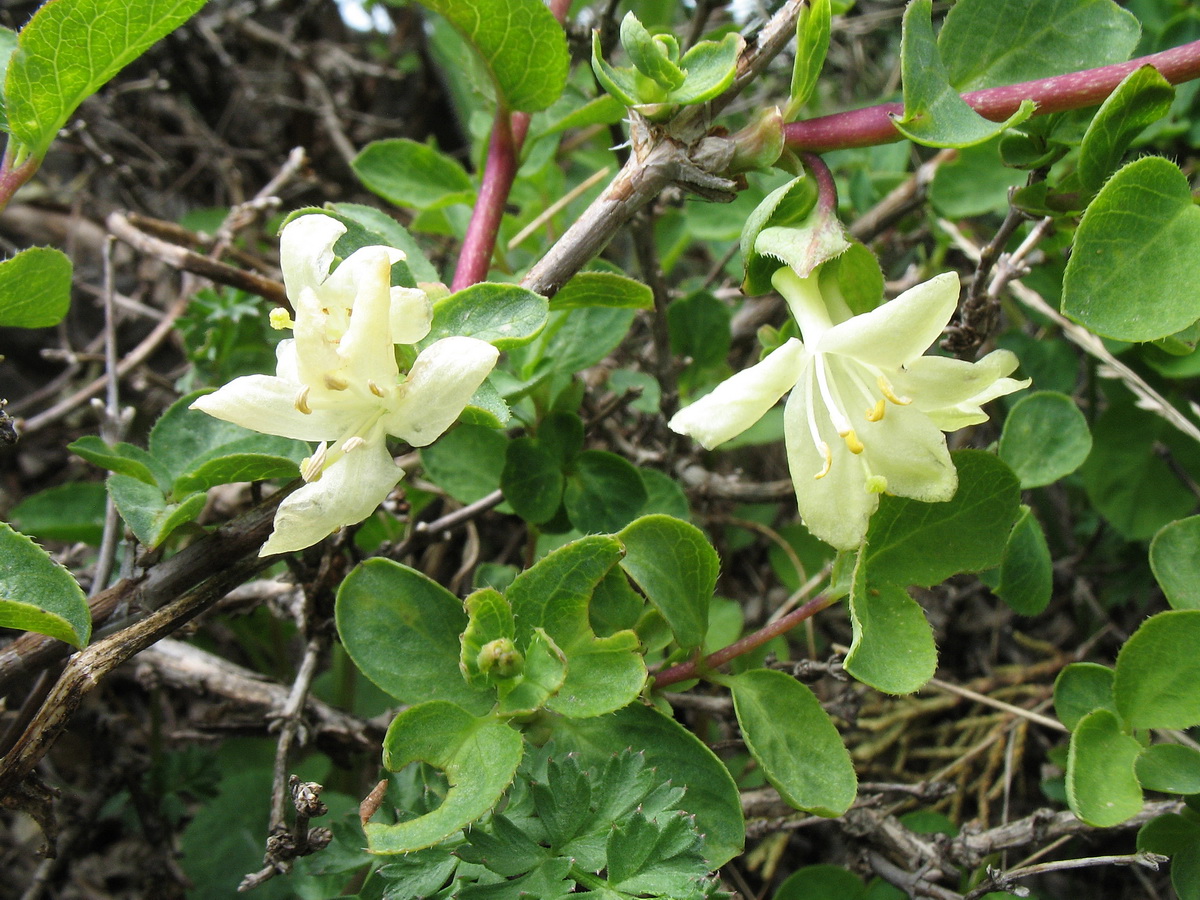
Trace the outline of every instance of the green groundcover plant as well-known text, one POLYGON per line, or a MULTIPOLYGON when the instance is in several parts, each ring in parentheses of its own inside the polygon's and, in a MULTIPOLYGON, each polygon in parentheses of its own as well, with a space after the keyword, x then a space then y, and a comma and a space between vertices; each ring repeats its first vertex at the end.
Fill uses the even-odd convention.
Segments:
MULTIPOLYGON (((168 224, 114 210, 105 226, 135 253, 191 274, 156 331, 179 358, 135 421, 121 407, 142 356, 119 345, 116 277, 137 264, 106 244, 103 274, 79 267, 71 245, 12 247, 0 265, 0 340, 53 342, 88 317, 103 335, 92 393, 62 400, 65 381, 0 420, 6 470, 67 411, 54 458, 75 460, 55 485, 23 481, 0 500, 0 791, 9 835, 40 833, 57 862, 31 873, 30 891, 49 891, 102 818, 133 817, 178 839, 192 895, 408 898, 1006 897, 1127 896, 1144 889, 1200 895, 1200 532, 1200 435, 1193 381, 1200 373, 1200 216, 1195 199, 1200 13, 1175 0, 790 1, 770 4, 508 0, 387 0, 343 70, 385 78, 419 64, 436 70, 465 142, 457 153, 396 130, 358 145, 340 127, 347 95, 310 94, 342 151, 343 194, 306 205, 276 196, 306 166, 299 150, 254 200, 216 211, 214 236, 198 253, 196 217, 168 224), (136 668, 149 680, 218 696, 227 707, 193 728, 212 733, 238 708, 257 708, 257 744, 164 741, 161 707, 108 692, 136 668), (81 784, 64 761, 78 722, 102 706, 144 720, 146 761, 81 784), (948 702, 991 724, 987 740, 954 744, 948 702), (842 83, 867 48, 892 78, 842 83), (400 21, 423 49, 396 51, 400 21)), ((164 38, 180 55, 241 27, 290 57, 310 87, 333 70, 302 71, 295 29, 272 36, 214 0, 48 0, 0 28, 0 209, 51 190, 74 119, 120 86, 164 38)))

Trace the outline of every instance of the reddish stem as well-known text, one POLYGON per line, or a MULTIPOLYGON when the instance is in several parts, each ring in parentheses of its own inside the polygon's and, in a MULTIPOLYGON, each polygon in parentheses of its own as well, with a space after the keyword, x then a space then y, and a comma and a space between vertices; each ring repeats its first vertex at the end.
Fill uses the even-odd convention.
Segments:
POLYGON ((834 603, 836 599, 822 594, 802 606, 751 634, 715 652, 702 660, 693 660, 670 667, 654 676, 654 687, 659 690, 670 685, 700 677, 704 671, 714 669, 784 633, 834 603))
POLYGON ((802 162, 812 175, 816 184, 818 193, 818 209, 827 217, 836 216, 838 203, 838 198, 835 180, 830 170, 822 158, 814 153, 804 152, 799 154, 802 162))
MULTIPOLYGON (((510 113, 503 106, 498 110, 490 140, 480 192, 462 247, 451 287, 456 292, 485 279, 495 247, 506 203, 520 163, 519 156, 530 122, 530 114, 523 112, 510 113)), ((551 0, 549 9, 561 25, 569 10, 571 0, 551 0)))
POLYGON ((0 211, 4 210, 17 190, 29 180, 38 170, 41 160, 33 156, 29 156, 20 166, 12 167, 12 161, 14 156, 13 147, 13 139, 9 138, 10 142, 0 165, 0 211))
MULTIPOLYGON (((1002 122, 1015 112, 1023 100, 1032 99, 1037 105, 1036 116, 1100 104, 1129 73, 1145 65, 1152 65, 1173 85, 1200 77, 1200 40, 1184 45, 1127 62, 1028 82, 971 92, 963 95, 963 99, 976 111, 989 120, 1002 122)), ((792 150, 820 153, 841 149, 872 146, 901 140, 904 136, 895 129, 892 117, 903 115, 903 103, 891 103, 814 118, 784 126, 785 143, 792 150)))

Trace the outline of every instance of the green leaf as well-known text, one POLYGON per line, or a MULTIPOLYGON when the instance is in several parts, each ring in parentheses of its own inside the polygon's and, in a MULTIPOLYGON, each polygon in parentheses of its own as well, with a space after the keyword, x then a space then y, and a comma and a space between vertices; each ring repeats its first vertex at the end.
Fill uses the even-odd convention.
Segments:
POLYGON ((1132 729, 1155 728, 1188 728, 1200 723, 1200 692, 1195 688, 1200 682, 1200 655, 1195 652, 1200 643, 1200 610, 1176 610, 1158 614, 1146 620, 1123 646, 1118 654, 1113 688, 1117 707, 1126 725, 1132 729))
MULTIPOLYGON (((548 704, 563 687, 567 676, 567 661, 564 654, 548 637, 543 630, 537 629, 532 639, 525 647, 523 668, 518 677, 498 683, 499 702, 497 712, 506 715, 530 715, 548 704)), ((611 711, 602 703, 597 706, 600 714, 611 711)), ((581 684, 581 679, 576 674, 576 682, 581 684)))
POLYGON ((653 294, 648 286, 628 277, 606 272, 581 272, 572 277, 548 302, 551 311, 589 307, 625 308, 630 309, 653 309, 653 294))
POLYGON ((1017 475, 1022 489, 1047 485, 1073 472, 1083 464, 1092 448, 1092 439, 1085 417, 1071 398, 1061 393, 1043 391, 1026 395, 1015 404, 1006 418, 998 450, 999 456, 1017 475))
POLYGON ((0 131, 8 132, 8 123, 3 89, 6 75, 10 60, 17 47, 18 36, 16 32, 8 28, 0 27, 0 131))
POLYGON ((10 511, 11 520, 23 532, 39 539, 69 542, 81 542, 96 546, 101 542, 106 506, 106 492, 103 483, 75 481, 55 486, 28 497, 10 511))
POLYGON ((755 668, 729 679, 738 722, 748 748, 761 767, 766 778, 792 807, 824 816, 839 816, 849 808, 856 796, 857 780, 852 761, 837 729, 811 690, 784 672, 755 668))
POLYGON ((844 663, 845 670, 858 680, 886 693, 907 694, 917 690, 933 677, 937 664, 937 653, 931 628, 920 605, 908 595, 907 590, 894 584, 873 582, 861 555, 855 571, 849 602, 853 639, 844 663))
POLYGON ((439 300, 434 304, 431 330, 419 345, 424 347, 441 338, 457 335, 467 336, 486 341, 504 351, 526 344, 540 332, 546 324, 548 304, 544 297, 515 285, 485 282, 473 285, 439 300))
POLYGON ((348 654, 361 671, 382 690, 405 703, 434 699, 451 701, 471 712, 483 713, 493 706, 493 693, 468 686, 460 670, 460 636, 469 623, 459 599, 422 573, 388 560, 372 558, 352 570, 338 590, 335 609, 338 632, 348 654))
MULTIPOLYGON (((515 625, 512 610, 506 599, 497 591, 491 588, 484 588, 469 595, 464 602, 468 618, 468 624, 461 636, 461 646, 459 668, 471 684, 487 684, 489 674, 495 674, 502 678, 509 676, 508 668, 509 662, 498 657, 495 651, 498 642, 507 641, 508 647, 512 648, 515 635, 515 625), (484 652, 490 644, 490 652, 484 652)), ((519 665, 518 658, 511 660, 519 665)))
POLYGON ((552 723, 558 748, 578 751, 585 765, 604 767, 612 757, 631 747, 641 750, 647 767, 655 770, 659 781, 687 787, 678 806, 696 816, 696 828, 705 835, 704 853, 711 867, 719 867, 742 851, 745 838, 745 827, 738 792, 727 768, 696 736, 674 720, 654 709, 636 702, 604 718, 560 719, 552 723))
POLYGON ((537 427, 537 444, 553 456, 559 466, 565 466, 578 456, 584 445, 585 428, 582 419, 575 413, 563 411, 554 411, 545 416, 537 427))
POLYGON ((448 432, 431 445, 421 449, 421 459, 427 476, 452 497, 462 503, 472 503, 499 489, 508 440, 503 433, 492 428, 469 424, 461 424, 448 432))
POLYGON ((1068 804, 1077 817, 1094 827, 1111 827, 1136 815, 1143 806, 1142 790, 1134 771, 1135 762, 1142 750, 1142 745, 1123 731, 1120 720, 1110 710, 1098 709, 1084 717, 1073 731, 1070 742, 1066 780, 1068 804))
POLYGON ((438 272, 428 260, 419 244, 404 227, 389 215, 375 208, 353 203, 336 203, 330 205, 329 211, 336 213, 340 220, 352 220, 379 238, 375 243, 393 247, 402 250, 406 255, 405 263, 417 282, 435 283, 441 280, 438 272))
POLYGON ((934 35, 931 20, 932 0, 913 0, 904 11, 901 59, 904 102, 904 116, 894 120, 896 128, 907 137, 920 144, 937 147, 966 147, 982 143, 1030 117, 1036 107, 1030 100, 1023 101, 1018 111, 1002 123, 990 122, 974 111, 952 87, 934 35))
POLYGON ((481 56, 499 92, 501 105, 510 110, 534 111, 545 109, 559 97, 566 82, 569 57, 562 28, 541 0, 473 0, 469 4, 457 0, 421 0, 422 5, 444 16, 481 56))
POLYGON ((544 361, 545 373, 576 373, 601 361, 623 340, 635 316, 635 310, 622 308, 586 307, 570 310, 562 310, 550 313, 546 326, 531 343, 513 355, 527 378, 538 362, 544 361))
POLYGON ((1200 900, 1200 845, 1194 844, 1177 853, 1172 859, 1171 870, 1172 885, 1181 900, 1200 900))
POLYGON ((956 219, 992 213, 1003 215, 1009 209, 1009 189, 1027 184, 1027 172, 1006 166, 1001 161, 999 149, 1011 134, 1001 138, 963 149, 954 158, 939 166, 929 187, 929 201, 939 214, 951 219, 956 219))
POLYGON ((1166 525, 1156 534, 1150 544, 1149 559, 1153 573, 1169 604, 1175 609, 1200 609, 1200 581, 1196 578, 1200 568, 1200 516, 1192 516, 1166 525))
POLYGON ((1044 533, 1040 523, 1029 507, 1023 505, 1006 544, 1000 570, 1000 581, 994 592, 1019 615, 1034 616, 1045 610, 1051 598, 1053 589, 1053 564, 1044 533))
POLYGON ((702 836, 698 834, 693 820, 683 812, 663 813, 653 820, 638 810, 616 824, 609 832, 606 848, 608 882, 614 890, 625 896, 637 895, 669 898, 704 896, 703 884, 708 874, 708 867, 701 852, 702 836))
POLYGON ((689 367, 705 368, 724 365, 730 349, 732 313, 728 307, 707 291, 698 291, 674 301, 667 307, 667 320, 671 351, 674 355, 689 360, 689 367))
POLYGON ((803 867, 795 871, 782 883, 774 894, 772 900, 864 900, 866 893, 865 885, 859 877, 845 868, 828 864, 820 864, 803 867))
POLYGON ((638 518, 617 535, 626 550, 620 566, 630 576, 650 602, 664 616, 681 648, 701 647, 707 632, 709 604, 715 588, 719 567, 717 554, 699 529, 689 523, 664 515, 651 515, 638 518))
POLYGON ((764 255, 756 249, 759 235, 769 227, 800 227, 806 220, 816 205, 816 189, 811 178, 801 176, 786 183, 769 194, 752 212, 742 230, 739 242, 744 271, 743 291, 752 297, 772 291, 771 276, 782 264, 779 259, 764 255))
POLYGON ((0 327, 42 328, 58 324, 64 317, 70 304, 72 273, 71 260, 59 250, 46 247, 34 247, 19 252, 13 257, 0 263, 0 327))
POLYGON ((1164 338, 1200 320, 1200 295, 1194 287, 1200 283, 1200 255, 1194 251, 1200 240, 1200 211, 1193 202, 1190 184, 1177 165, 1160 157, 1145 157, 1123 167, 1106 183, 1088 207, 1077 230, 1063 281, 1062 312, 1101 336, 1126 341, 1150 341, 1164 338))
POLYGON ((800 12, 797 22, 797 46, 788 101, 784 114, 784 121, 791 121, 795 119, 813 92, 828 52, 831 27, 831 10, 829 0, 811 0, 800 12))
POLYGON ((204 4, 205 0, 141 0, 137 4, 114 0, 61 0, 42 5, 18 35, 18 48, 9 62, 4 88, 9 130, 33 157, 40 158, 79 104, 155 43, 181 25, 204 4))
POLYGON ((0 522, 0 626, 47 635, 80 648, 86 646, 91 636, 92 621, 87 601, 76 580, 66 569, 54 562, 46 552, 25 535, 0 522))
POLYGON ((434 700, 410 707, 393 720, 384 739, 383 764, 389 771, 398 771, 411 762, 424 762, 444 772, 449 782, 449 789, 441 805, 425 815, 394 825, 367 823, 365 827, 370 851, 379 854, 405 853, 431 846, 454 834, 487 813, 499 800, 512 781, 523 753, 523 743, 520 735, 503 721, 488 717, 477 718, 452 702, 434 700))
POLYGON ((553 518, 561 505, 564 481, 561 464, 552 453, 542 447, 531 438, 516 438, 508 444, 504 468, 501 477, 501 487, 507 500, 517 514, 531 524, 542 524, 553 518))
POLYGON ((688 73, 684 85, 668 94, 668 102, 685 105, 701 103, 715 98, 725 91, 732 83, 736 74, 738 60, 746 41, 737 32, 729 32, 719 41, 708 40, 698 42, 686 52, 680 61, 680 67, 688 73))
POLYGON ((474 202, 475 190, 471 178, 459 164, 430 146, 406 139, 391 139, 371 142, 360 151, 350 165, 365 187, 394 205, 424 210, 441 208, 452 204, 474 202))
POLYGON ((173 486, 173 494, 178 495, 205 490, 216 485, 258 481, 275 478, 288 479, 299 477, 298 460, 292 457, 304 455, 304 449, 297 449, 296 442, 279 438, 279 449, 287 451, 290 457, 259 452, 237 452, 236 447, 241 444, 257 449, 264 446, 263 435, 254 435, 237 442, 232 442, 209 452, 214 458, 193 463, 191 471, 177 479, 173 486))
POLYGON ((1136 846, 1138 850, 1158 853, 1172 857, 1188 848, 1200 845, 1200 824, 1194 818, 1176 813, 1167 813, 1148 821, 1138 832, 1136 846))
POLYGON ((1074 663, 1065 667, 1056 678, 1054 689, 1054 705, 1057 716, 1067 728, 1073 730, 1084 717, 1097 709, 1106 709, 1115 714, 1117 710, 1113 693, 1114 672, 1111 668, 1094 663, 1074 663))
POLYGON ((647 677, 636 634, 624 630, 604 638, 596 638, 587 613, 594 590, 621 558, 621 545, 612 536, 593 535, 562 546, 519 575, 505 592, 516 617, 518 646, 526 646, 533 638, 535 629, 543 629, 567 658, 567 677, 556 695, 546 705, 564 715, 576 717, 596 716, 618 709, 638 695, 647 677))
POLYGON ((577 455, 572 462, 563 492, 563 501, 567 515, 575 529, 585 533, 594 532, 610 533, 621 529, 637 516, 647 500, 645 487, 637 468, 622 457, 606 451, 588 450, 577 455))
POLYGON ((620 43, 639 72, 657 83, 667 92, 681 86, 686 79, 686 74, 678 65, 678 41, 669 33, 656 36, 651 35, 633 12, 628 12, 623 19, 620 28, 620 43))
POLYGON ((967 450, 952 453, 959 477, 958 491, 949 502, 928 503, 896 497, 884 496, 867 532, 865 558, 871 584, 889 582, 900 585, 932 586, 959 572, 981 571, 1001 564, 1007 539, 1019 510, 1019 490, 1017 479, 1004 463, 985 451, 967 450))
POLYGON ((1147 65, 1130 73, 1104 102, 1089 125, 1081 145, 1077 173, 1081 184, 1088 193, 1095 193, 1117 167, 1133 139, 1150 124, 1167 115, 1175 95, 1174 89, 1156 69, 1147 65))
POLYGON ((1147 540, 1167 524, 1192 512, 1195 506, 1194 500, 1176 474, 1159 453, 1157 445, 1161 442, 1169 447, 1176 462, 1192 470, 1200 460, 1193 441, 1177 434, 1162 418, 1131 403, 1111 405, 1095 423, 1092 430, 1094 447, 1081 472, 1088 498, 1099 513, 1129 540, 1147 540))
POLYGON ((139 447, 123 442, 110 446, 97 436, 87 435, 69 444, 67 449, 91 463, 114 472, 132 477, 149 485, 156 485, 164 490, 169 489, 172 479, 171 474, 161 462, 139 447))
POLYGON ((158 546, 178 527, 196 518, 205 506, 206 496, 203 492, 183 495, 176 502, 168 501, 159 487, 127 475, 116 473, 109 476, 107 483, 108 490, 120 515, 136 536, 145 546, 152 549, 158 546))
POLYGON ((1136 46, 1140 30, 1136 17, 1109 0, 1006 0, 1002 5, 992 0, 958 0, 947 15, 937 43, 952 83, 961 92, 995 86, 1013 84, 1126 61, 1136 46))
POLYGON ((1144 789, 1185 795, 1200 794, 1200 751, 1190 747, 1177 744, 1160 743, 1145 748, 1136 760, 1135 771, 1138 779, 1144 789))

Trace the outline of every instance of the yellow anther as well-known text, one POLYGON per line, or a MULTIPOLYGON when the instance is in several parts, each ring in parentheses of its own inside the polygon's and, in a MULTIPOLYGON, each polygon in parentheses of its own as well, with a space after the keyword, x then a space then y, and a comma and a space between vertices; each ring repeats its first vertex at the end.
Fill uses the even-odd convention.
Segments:
POLYGON ((886 399, 898 405, 907 405, 913 403, 912 398, 898 396, 895 392, 893 386, 882 373, 877 380, 878 387, 886 399))
POLYGON ((276 307, 269 312, 269 322, 271 327, 276 330, 283 330, 289 328, 294 328, 295 323, 286 309, 276 307))
POLYGON ((306 415, 311 414, 312 410, 308 404, 307 400, 310 390, 310 386, 304 385, 297 394, 294 403, 295 408, 301 413, 306 415))
POLYGON ((877 494, 881 494, 887 492, 887 481, 886 477, 879 475, 872 475, 867 478, 865 485, 867 492, 877 494))
POLYGON ((814 480, 818 480, 826 476, 830 471, 832 464, 832 453, 827 443, 821 442, 818 447, 819 452, 821 452, 824 458, 824 465, 820 472, 814 475, 814 480))
POLYGON ((348 454, 362 446, 365 445, 366 441, 362 436, 355 435, 345 441, 341 448, 343 453, 348 454))
POLYGON ((881 421, 884 417, 886 406, 886 400, 880 399, 873 408, 868 410, 865 414, 866 419, 871 422, 876 422, 881 421))
POLYGON ((310 457, 305 458, 300 465, 300 473, 304 481, 311 483, 320 480, 323 470, 327 454, 327 447, 326 443, 321 443, 315 453, 310 457))
POLYGON ((348 380, 332 373, 324 373, 324 384, 329 390, 338 391, 346 390, 349 386, 348 380))
POLYGON ((856 455, 862 453, 865 448, 853 429, 852 429, 840 435, 845 441, 849 450, 856 455))
POLYGON ((380 398, 384 397, 385 395, 384 391, 372 380, 368 378, 367 385, 371 393, 380 398))

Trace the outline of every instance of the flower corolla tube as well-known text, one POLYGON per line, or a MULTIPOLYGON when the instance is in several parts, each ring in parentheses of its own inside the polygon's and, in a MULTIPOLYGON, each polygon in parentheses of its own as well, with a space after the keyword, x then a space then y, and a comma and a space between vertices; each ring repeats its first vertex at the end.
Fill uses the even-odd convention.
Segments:
POLYGON ((192 403, 195 409, 259 432, 318 443, 316 450, 300 466, 305 484, 283 500, 274 519, 274 530, 259 555, 300 549, 312 545, 340 527, 362 521, 376 509, 403 475, 386 446, 390 434, 415 447, 427 446, 453 424, 496 363, 498 351, 486 341, 460 336, 441 338, 421 351, 406 374, 398 369, 395 344, 415 344, 430 332, 432 305, 424 290, 390 286, 392 264, 405 258, 401 251, 380 245, 358 248, 331 273, 335 244, 347 228, 332 217, 313 214, 294 219, 281 232, 281 267, 295 319, 278 309, 270 315, 274 327, 293 327, 293 337, 278 344, 276 374, 243 376, 192 403))
POLYGON ((1030 384, 1007 377, 1018 367, 1014 354, 998 349, 975 363, 923 354, 940 335, 957 306, 958 276, 944 272, 865 314, 853 316, 831 277, 821 280, 821 266, 802 278, 790 266, 777 269, 771 284, 784 296, 799 326, 802 339, 791 338, 753 366, 733 376, 670 419, 669 426, 711 449, 743 432, 762 417, 790 389, 783 417, 787 456, 802 519, 814 535, 841 550, 860 547, 882 492, 929 502, 950 500, 957 489, 957 475, 943 433, 988 420, 982 404, 1030 384))

